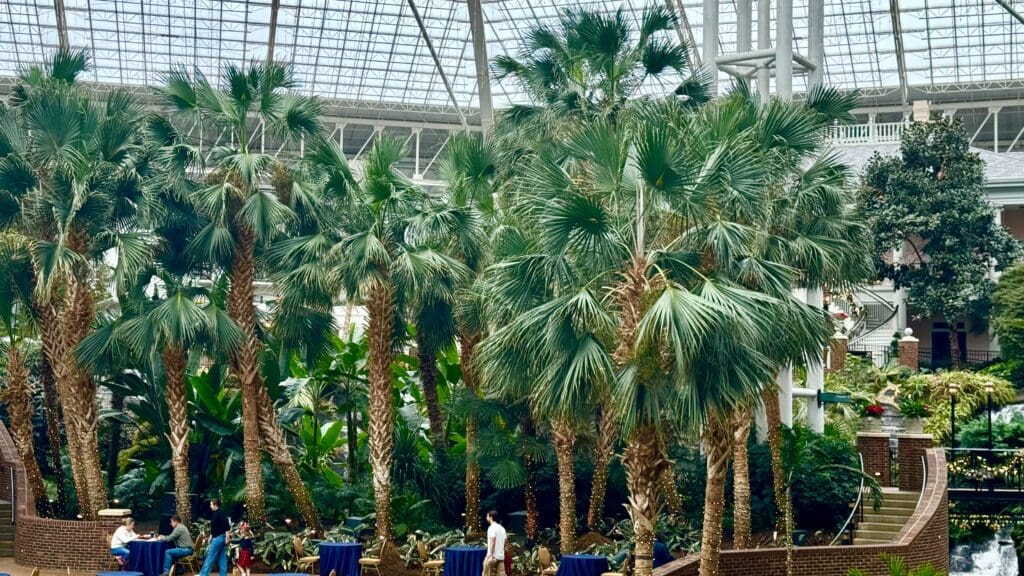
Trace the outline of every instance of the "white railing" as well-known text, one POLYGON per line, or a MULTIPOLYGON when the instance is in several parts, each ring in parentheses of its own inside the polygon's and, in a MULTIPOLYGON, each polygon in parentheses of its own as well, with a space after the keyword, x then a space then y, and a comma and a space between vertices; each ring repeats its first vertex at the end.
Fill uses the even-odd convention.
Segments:
POLYGON ((844 125, 835 125, 830 128, 830 137, 835 145, 844 145, 890 143, 899 143, 904 130, 909 124, 905 122, 890 122, 888 123, 875 123, 844 125))

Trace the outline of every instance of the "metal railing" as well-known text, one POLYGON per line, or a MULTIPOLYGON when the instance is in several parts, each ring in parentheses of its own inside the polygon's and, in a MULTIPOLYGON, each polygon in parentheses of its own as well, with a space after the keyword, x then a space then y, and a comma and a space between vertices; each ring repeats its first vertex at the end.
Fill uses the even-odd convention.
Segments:
POLYGON ((893 355, 892 347, 886 346, 874 346, 856 345, 849 348, 848 353, 851 355, 861 357, 871 361, 878 360, 877 365, 884 365, 889 362, 893 355))
POLYGON ((830 128, 830 137, 835 144, 841 145, 887 143, 899 143, 903 133, 909 123, 903 122, 890 122, 888 123, 875 123, 844 125, 835 125, 830 128))
POLYGON ((857 498, 852 508, 849 516, 846 520, 843 525, 829 545, 834 546, 846 532, 850 526, 855 516, 861 508, 864 491, 864 476, 865 472, 864 467, 863 455, 858 452, 859 464, 860 465, 861 477, 857 494, 857 498))
POLYGON ((949 455, 948 474, 948 488, 959 490, 969 490, 979 492, 1008 492, 1024 495, 1024 450, 1018 449, 949 448, 945 448, 949 455))
MULTIPOLYGON (((1000 351, 984 350, 960 349, 960 366, 965 367, 977 367, 986 365, 996 361, 1000 358, 1000 351)), ((919 351, 919 366, 933 370, 942 368, 947 369, 953 366, 952 358, 948 352, 943 356, 936 357, 933 350, 929 348, 921 348, 919 351)))

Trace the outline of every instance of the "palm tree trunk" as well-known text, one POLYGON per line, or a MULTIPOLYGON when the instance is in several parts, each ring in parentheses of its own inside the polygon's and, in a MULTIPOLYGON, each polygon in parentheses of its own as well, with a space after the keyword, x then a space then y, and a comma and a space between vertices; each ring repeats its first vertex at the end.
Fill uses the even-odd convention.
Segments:
POLYGON ((700 576, 717 576, 723 536, 722 524, 724 508, 725 485, 728 469, 728 463, 733 441, 729 420, 717 414, 711 414, 704 431, 704 438, 707 461, 707 479, 705 495, 704 516, 701 549, 700 576))
POLYGON ((358 437, 358 432, 356 428, 356 417, 354 409, 350 408, 346 412, 346 431, 348 458, 349 480, 354 481, 358 475, 358 445, 357 441, 358 437))
POLYGON ((231 359, 231 366, 239 381, 242 399, 243 444, 247 514, 252 525, 261 526, 266 520, 264 490, 262 474, 258 397, 257 391, 262 385, 259 357, 261 348, 256 331, 253 284, 255 269, 254 255, 255 243, 252 233, 242 226, 236 228, 237 240, 230 275, 230 284, 228 296, 228 313, 244 334, 244 340, 231 359))
POLYGON ((45 484, 35 454, 32 418, 33 414, 31 385, 28 371, 23 353, 17 344, 12 343, 8 349, 7 368, 7 381, 3 396, 8 406, 8 413, 11 426, 11 433, 20 457, 25 467, 29 491, 37 510, 45 509, 47 501, 45 484))
POLYGON ((683 502, 676 483, 675 472, 672 465, 672 461, 669 459, 668 448, 665 439, 664 434, 659 434, 659 445, 662 455, 665 460, 666 464, 659 477, 659 482, 661 493, 670 512, 677 515, 683 513, 683 502))
POLYGON ((431 438, 435 454, 440 459, 444 457, 446 452, 446 445, 444 425, 437 388, 437 367, 435 351, 428 338, 422 331, 418 331, 416 336, 417 354, 419 362, 419 368, 420 382, 422 387, 427 410, 431 438))
POLYGON ((392 403, 392 379, 391 366, 394 356, 395 288, 385 281, 373 287, 368 303, 369 324, 368 329, 369 344, 368 361, 369 385, 369 447, 376 507, 376 540, 390 539, 392 530, 390 502, 393 453, 394 414, 392 403))
POLYGON ((623 455, 623 463, 626 469, 626 478, 629 495, 627 506, 634 529, 635 542, 634 555, 635 560, 634 576, 650 576, 653 569, 653 547, 655 536, 655 530, 659 509, 658 496, 661 491, 660 480, 670 466, 664 456, 657 428, 652 425, 646 425, 637 428, 629 435, 623 455))
POLYGON ((176 512, 186 524, 190 522, 191 516, 189 453, 189 426, 187 400, 185 384, 185 373, 187 358, 185 351, 179 345, 167 344, 162 353, 166 382, 166 399, 170 424, 169 441, 172 452, 172 465, 174 476, 174 487, 176 506, 176 512))
MULTIPOLYGON (((539 511, 536 494, 536 464, 529 454, 524 454, 524 466, 526 474, 526 482, 524 488, 524 496, 526 512, 525 529, 527 539, 535 542, 539 537, 539 511)), ((534 437, 536 433, 533 420, 529 413, 524 411, 520 418, 520 433, 534 437)))
POLYGON ((776 530, 781 534, 784 530, 784 523, 783 514, 786 504, 785 487, 786 483, 782 461, 782 425, 777 386, 772 385, 767 387, 761 396, 765 409, 767 425, 767 435, 772 473, 774 499, 776 510, 776 530))
POLYGON ((734 419, 733 438, 734 515, 734 549, 746 549, 751 547, 751 494, 748 453, 748 444, 751 427, 751 414, 749 410, 738 410, 734 419))
POLYGON ((283 432, 277 418, 277 414, 266 388, 262 385, 257 388, 258 397, 259 421, 263 445, 275 466, 282 475, 299 511, 308 527, 322 534, 320 522, 308 488, 303 482, 293 459, 283 432))
POLYGON ((614 449, 618 434, 618 420, 609 398, 603 404, 598 424, 598 439, 595 454, 594 471, 592 483, 592 491, 587 518, 587 527, 593 530, 603 515, 604 511, 609 467, 611 459, 614 455, 614 449))
MULTIPOLYGON (((477 426, 475 418, 469 414, 466 418, 466 433, 465 437, 466 451, 465 497, 466 501, 465 523, 468 533, 475 533, 481 530, 482 516, 480 498, 480 469, 477 454, 477 426)), ((479 334, 467 334, 459 333, 460 359, 463 381, 470 394, 478 395, 478 386, 477 373, 474 364, 476 348, 482 338, 479 334)))
MULTIPOLYGON (((106 486, 109 491, 113 491, 116 482, 118 470, 118 461, 123 442, 123 429, 119 419, 115 418, 108 420, 109 432, 109 440, 106 447, 106 486)), ((124 396, 116 392, 112 392, 111 405, 111 409, 116 412, 122 412, 124 407, 124 396)))
POLYGON ((961 357, 957 327, 958 322, 954 319, 948 321, 949 328, 949 332, 948 336, 950 348, 951 362, 951 368, 955 370, 959 369, 961 364, 961 357))
POLYGON ((551 423, 553 444, 556 454, 559 484, 559 519, 560 550, 562 554, 572 553, 575 549, 576 526, 575 503, 575 484, 573 451, 575 442, 575 433, 568 422, 561 420, 551 423))
POLYGON ((40 373, 40 380, 43 392, 44 411, 49 445, 48 453, 57 491, 57 500, 52 511, 55 517, 59 517, 66 513, 67 497, 65 487, 65 479, 61 453, 61 444, 60 411, 58 398, 50 362, 45 353, 43 354, 40 373))

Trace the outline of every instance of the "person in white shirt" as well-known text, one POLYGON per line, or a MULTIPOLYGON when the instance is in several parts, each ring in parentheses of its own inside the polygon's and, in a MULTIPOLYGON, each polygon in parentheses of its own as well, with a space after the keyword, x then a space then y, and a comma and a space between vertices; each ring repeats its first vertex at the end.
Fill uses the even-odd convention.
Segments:
POLYGON ((505 553, 505 546, 507 535, 506 531, 502 525, 498 522, 498 516, 496 510, 489 510, 486 516, 487 521, 489 525, 487 532, 487 554, 484 561, 483 570, 483 576, 506 576, 504 563, 505 553))
POLYGON ((139 535, 134 532, 135 522, 133 518, 129 517, 124 519, 123 525, 118 528, 114 533, 111 540, 111 554, 118 558, 119 563, 123 564, 127 564, 130 554, 128 547, 130 542, 139 539, 139 535))

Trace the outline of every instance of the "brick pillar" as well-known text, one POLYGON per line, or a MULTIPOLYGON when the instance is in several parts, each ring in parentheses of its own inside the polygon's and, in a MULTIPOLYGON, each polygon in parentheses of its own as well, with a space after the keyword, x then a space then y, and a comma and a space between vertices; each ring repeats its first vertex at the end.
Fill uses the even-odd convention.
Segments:
POLYGON ((845 358, 848 352, 848 347, 849 341, 848 337, 838 332, 833 335, 828 353, 828 361, 826 364, 826 373, 831 373, 843 370, 845 366, 845 358))
POLYGON ((891 485, 891 466, 889 452, 889 434, 882 432, 858 432, 857 437, 857 449, 863 456, 865 473, 871 477, 876 479, 880 486, 887 487, 891 485))
POLYGON ((912 329, 908 328, 904 331, 904 335, 899 341, 899 355, 898 364, 907 367, 916 372, 919 368, 919 340, 912 335, 913 333, 912 329))
POLYGON ((924 474, 922 459, 928 449, 934 447, 934 438, 928 434, 897 434, 898 445, 899 489, 905 491, 920 492, 924 474))

